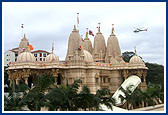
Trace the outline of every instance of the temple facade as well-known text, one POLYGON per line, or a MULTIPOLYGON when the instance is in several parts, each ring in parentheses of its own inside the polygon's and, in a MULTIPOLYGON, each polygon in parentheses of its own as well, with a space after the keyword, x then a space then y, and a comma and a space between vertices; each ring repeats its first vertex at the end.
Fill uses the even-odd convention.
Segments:
POLYGON ((118 39, 114 33, 114 27, 112 27, 112 31, 109 37, 108 36, 107 46, 106 46, 104 37, 100 30, 100 26, 98 27, 98 31, 95 36, 93 46, 88 36, 88 31, 83 41, 80 36, 79 29, 78 31, 75 26, 70 34, 68 44, 67 54, 64 61, 59 61, 59 57, 52 52, 46 57, 45 61, 41 62, 36 60, 34 56, 28 46, 29 44, 28 40, 25 35, 21 40, 19 47, 18 56, 16 62, 11 63, 7 69, 9 75, 9 79, 16 81, 17 85, 21 79, 25 81, 25 83, 31 86, 31 84, 35 85, 39 74, 48 74, 52 75, 55 79, 57 85, 65 84, 68 80, 68 84, 72 84, 76 79, 81 79, 83 85, 87 85, 90 89, 92 93, 96 93, 96 90, 104 88, 109 88, 113 92, 115 92, 122 82, 130 76, 132 75, 136 75, 140 77, 142 82, 139 87, 142 88, 146 88, 146 82, 147 68, 141 58, 135 54, 130 60, 129 63, 125 63, 121 55, 121 50, 119 44, 118 39))

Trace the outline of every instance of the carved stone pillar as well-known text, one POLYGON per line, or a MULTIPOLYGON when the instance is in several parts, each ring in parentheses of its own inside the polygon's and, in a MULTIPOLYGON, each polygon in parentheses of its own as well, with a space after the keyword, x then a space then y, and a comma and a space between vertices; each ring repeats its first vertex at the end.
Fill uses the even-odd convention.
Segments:
POLYGON ((28 84, 28 78, 30 74, 30 69, 23 69, 23 75, 25 82, 25 84, 29 85, 28 84))
POLYGON ((28 85, 28 77, 24 77, 25 83, 26 84, 28 85))
POLYGON ((142 107, 144 107, 144 101, 142 101, 142 107))
POLYGON ((59 71, 59 69, 52 69, 52 74, 54 78, 55 84, 56 86, 57 84, 57 79, 59 71))
POLYGON ((10 83, 10 87, 11 87, 13 78, 13 71, 12 70, 8 70, 8 72, 7 72, 9 76, 10 83))
POLYGON ((137 77, 138 75, 141 79, 142 75, 142 71, 141 70, 137 70, 137 77))
POLYGON ((126 80, 128 76, 129 73, 128 70, 124 70, 123 73, 124 80, 126 80))
POLYGON ((145 84, 146 82, 147 71, 145 69, 143 72, 144 80, 145 84))
POLYGON ((16 85, 19 85, 20 79, 21 78, 17 78, 16 81, 16 85))

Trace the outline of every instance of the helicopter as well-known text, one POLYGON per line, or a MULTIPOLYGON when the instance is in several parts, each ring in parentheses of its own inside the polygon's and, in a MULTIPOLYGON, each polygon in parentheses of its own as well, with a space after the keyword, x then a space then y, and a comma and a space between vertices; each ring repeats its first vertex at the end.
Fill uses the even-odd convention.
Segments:
POLYGON ((147 31, 148 28, 136 28, 136 30, 132 31, 135 33, 143 31, 147 31))

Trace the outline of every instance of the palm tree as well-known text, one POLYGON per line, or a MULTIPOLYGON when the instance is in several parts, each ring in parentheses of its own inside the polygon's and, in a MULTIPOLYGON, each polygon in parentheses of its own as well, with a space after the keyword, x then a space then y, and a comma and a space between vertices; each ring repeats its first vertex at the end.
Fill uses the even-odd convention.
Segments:
POLYGON ((50 88, 53 83, 54 85, 54 78, 50 75, 39 75, 38 78, 37 85, 31 89, 30 89, 27 91, 28 93, 24 95, 22 99, 19 103, 20 104, 26 104, 28 108, 32 111, 40 111, 41 107, 43 107, 47 105, 48 103, 46 99, 45 98, 45 92, 50 88))
POLYGON ((84 85, 79 93, 79 89, 81 82, 81 80, 75 80, 73 84, 71 85, 66 84, 68 85, 55 86, 55 88, 51 89, 48 94, 45 95, 45 97, 48 101, 48 105, 46 106, 50 109, 48 110, 56 111, 54 110, 68 111, 89 110, 101 110, 100 105, 103 104, 107 105, 108 107, 112 109, 112 105, 114 104, 114 100, 112 97, 112 95, 109 89, 102 89, 97 91, 96 94, 91 94, 90 89, 86 86, 84 85))
POLYGON ((146 104, 149 105, 154 105, 160 103, 161 100, 163 100, 164 95, 161 91, 161 87, 159 85, 155 84, 149 84, 147 89, 144 91, 143 90, 144 102, 148 103, 146 104))
POLYGON ((95 102, 96 108, 95 106, 96 110, 101 110, 100 105, 100 104, 104 104, 105 105, 112 110, 113 109, 112 106, 115 105, 115 100, 116 99, 112 98, 112 94, 109 89, 105 88, 101 89, 100 89, 96 91, 95 97, 96 103, 95 102))
POLYGON ((13 81, 11 86, 13 87, 9 87, 9 94, 8 96, 4 96, 4 110, 7 111, 21 111, 25 109, 23 107, 26 105, 24 104, 18 103, 20 102, 23 95, 27 93, 25 91, 30 88, 22 81, 21 80, 20 84, 16 85, 14 81, 13 81))
POLYGON ((126 101, 126 109, 129 109, 127 110, 135 108, 137 103, 137 101, 135 100, 139 99, 138 103, 141 99, 137 97, 139 97, 138 93, 139 94, 139 92, 137 92, 137 91, 133 93, 134 92, 130 89, 135 86, 131 85, 127 87, 126 88, 125 90, 124 88, 120 87, 120 90, 125 94, 123 95, 119 95, 119 99, 120 98, 123 104, 124 100, 126 101))
POLYGON ((91 94, 90 89, 86 86, 84 85, 82 88, 82 89, 78 95, 77 96, 77 100, 76 101, 77 107, 81 108, 81 109, 86 111, 88 109, 89 110, 93 110, 93 109, 95 105, 94 104, 95 98, 94 100, 94 96, 95 95, 91 94))
POLYGON ((81 82, 81 80, 77 80, 71 85, 67 85, 69 84, 59 86, 55 86, 55 88, 51 89, 48 94, 46 94, 45 98, 49 101, 48 108, 49 106, 49 110, 55 110, 70 111, 75 111, 79 109, 76 105, 77 101, 78 90, 81 82))

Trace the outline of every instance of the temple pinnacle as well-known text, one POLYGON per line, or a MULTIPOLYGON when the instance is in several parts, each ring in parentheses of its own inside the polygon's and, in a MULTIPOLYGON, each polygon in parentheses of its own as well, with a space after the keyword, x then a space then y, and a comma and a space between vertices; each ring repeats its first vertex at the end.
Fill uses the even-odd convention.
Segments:
POLYGON ((100 21, 98 24, 99 24, 98 28, 98 32, 100 32, 100 23, 101 25, 100 21))
POLYGON ((114 35, 114 24, 112 24, 112 34, 110 35, 114 35))
POLYGON ((88 28, 86 28, 86 38, 88 38, 88 28))

